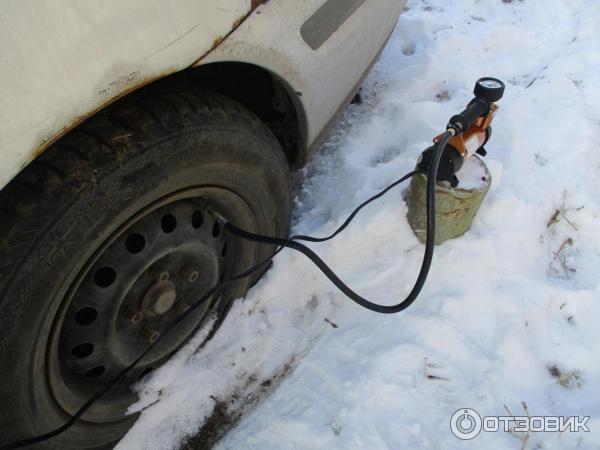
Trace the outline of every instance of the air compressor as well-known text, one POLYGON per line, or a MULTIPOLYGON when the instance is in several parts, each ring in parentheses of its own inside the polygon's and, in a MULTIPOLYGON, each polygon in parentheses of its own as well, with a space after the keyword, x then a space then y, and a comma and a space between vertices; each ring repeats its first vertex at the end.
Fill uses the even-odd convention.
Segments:
MULTIPOLYGON (((504 90, 503 82, 492 78, 483 78, 477 81, 474 91, 475 97, 463 112, 451 118, 448 125, 456 134, 451 137, 443 150, 436 178, 439 182, 436 186, 436 212, 435 241, 436 245, 463 235, 470 227, 492 183, 492 176, 481 158, 487 154, 484 146, 491 137, 491 123, 498 108, 495 102, 502 97, 504 90), (459 183, 457 173, 468 160, 469 165, 458 174, 467 181, 459 183)), ((423 152, 416 167, 422 172, 411 178, 410 185, 406 192, 405 199, 407 206, 407 220, 413 232, 420 242, 425 243, 427 236, 426 221, 423 212, 426 208, 427 172, 436 144, 423 152)), ((439 142, 441 136, 435 136, 434 143, 439 142)))
MULTIPOLYGON (((436 176, 437 181, 448 181, 453 189, 460 184, 456 174, 470 155, 477 154, 485 157, 487 153, 484 146, 490 139, 492 130, 491 124, 498 107, 495 103, 502 98, 505 88, 504 83, 495 78, 485 77, 480 79, 475 83, 474 93, 475 97, 471 100, 464 111, 457 115, 452 116, 448 123, 447 128, 452 134, 444 148, 436 176)), ((427 173, 435 149, 435 145, 423 151, 417 167, 422 173, 427 173)), ((442 138, 442 133, 433 139, 434 144, 439 143, 442 138)))

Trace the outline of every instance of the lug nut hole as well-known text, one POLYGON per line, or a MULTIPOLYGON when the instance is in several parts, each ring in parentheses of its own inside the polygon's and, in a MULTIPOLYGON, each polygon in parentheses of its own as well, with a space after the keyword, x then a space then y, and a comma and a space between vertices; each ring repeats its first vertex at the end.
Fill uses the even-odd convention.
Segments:
POLYGON ((201 212, 197 210, 193 212, 191 220, 192 220, 192 227, 196 229, 201 227, 204 221, 203 216, 201 212))
POLYGON ((143 235, 139 233, 134 233, 127 236, 125 243, 126 248, 130 254, 135 254, 141 252, 144 248, 146 243, 145 239, 143 235))
POLYGON ((172 233, 175 229, 177 225, 177 221, 174 215, 170 214, 166 214, 162 216, 161 221, 161 227, 164 233, 172 233))
POLYGON ((93 353, 94 349, 94 345, 90 343, 83 343, 74 347, 71 352, 73 356, 79 359, 85 358, 89 356, 93 353))
POLYGON ((85 372, 85 376, 89 378, 97 378, 104 374, 105 370, 105 366, 97 366, 85 372))
POLYGON ((95 282, 98 286, 103 287, 107 287, 113 284, 116 278, 116 272, 113 268, 108 266, 105 266, 100 268, 95 272, 94 277, 95 282))
POLYGON ((85 307, 76 312, 75 316, 75 320, 77 324, 82 325, 88 325, 94 322, 98 314, 97 310, 91 307, 85 307))
POLYGON ((215 222, 212 229, 212 236, 215 238, 219 236, 221 230, 219 224, 216 222, 215 222))

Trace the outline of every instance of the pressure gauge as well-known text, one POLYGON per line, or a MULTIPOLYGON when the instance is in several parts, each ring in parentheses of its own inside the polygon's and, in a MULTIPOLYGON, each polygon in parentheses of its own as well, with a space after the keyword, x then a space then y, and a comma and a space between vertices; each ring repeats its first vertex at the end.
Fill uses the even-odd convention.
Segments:
POLYGON ((475 85, 474 92, 475 96, 483 99, 490 103, 496 102, 502 98, 504 92, 505 86, 503 82, 497 79, 489 77, 485 77, 478 80, 475 85))

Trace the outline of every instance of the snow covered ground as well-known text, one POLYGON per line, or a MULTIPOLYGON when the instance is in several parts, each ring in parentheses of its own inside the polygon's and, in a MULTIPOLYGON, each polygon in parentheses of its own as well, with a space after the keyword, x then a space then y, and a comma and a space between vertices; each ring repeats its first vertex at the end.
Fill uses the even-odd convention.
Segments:
MULTIPOLYGON (((600 183, 600 3, 595 0, 429 0, 410 1, 384 54, 363 88, 363 104, 351 106, 327 143, 305 171, 297 201, 294 231, 323 236, 339 225, 354 206, 413 168, 418 154, 470 98, 474 81, 481 76, 496 76, 507 83, 486 159, 494 184, 468 234, 437 247, 428 283, 414 306, 397 315, 383 316, 364 310, 347 300, 301 255, 287 251, 278 256, 273 268, 243 301, 238 301, 215 338, 200 352, 195 351, 202 334, 140 386, 141 399, 134 409, 146 408, 118 449, 176 449, 185 437, 194 433, 215 407, 226 413, 247 408, 239 423, 218 445, 223 449, 313 449, 317 448, 374 449, 600 449, 600 183), (452 436, 448 422, 453 412, 462 407, 474 408, 482 415, 524 415, 522 401, 531 415, 590 415, 589 433, 532 433, 526 443, 523 433, 483 433, 470 442, 452 436)), ((406 222, 402 189, 395 190, 362 213, 347 231, 332 242, 312 247, 352 286, 369 299, 390 304, 402 299, 413 284, 423 251, 406 222)))

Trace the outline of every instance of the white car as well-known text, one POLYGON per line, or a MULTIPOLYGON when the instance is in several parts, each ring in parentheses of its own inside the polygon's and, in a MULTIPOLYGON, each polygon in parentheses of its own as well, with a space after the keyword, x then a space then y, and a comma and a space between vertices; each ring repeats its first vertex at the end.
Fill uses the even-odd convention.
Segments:
POLYGON ((150 353, 115 386, 90 407, 71 427, 38 445, 45 449, 111 448, 137 419, 124 411, 136 399, 129 386, 167 360, 212 313, 222 322, 233 300, 243 295, 261 273, 232 282, 210 297, 167 333, 167 325, 197 302, 205 292, 273 253, 273 248, 239 241, 226 234, 205 210, 209 206, 240 227, 263 234, 287 236, 291 216, 290 173, 304 164, 336 116, 353 96, 390 35, 404 5, 402 0, 105 0, 101 2, 65 0, 4 0, 0 12, 0 363, 0 445, 38 436, 63 426, 89 398, 160 338, 150 353))

